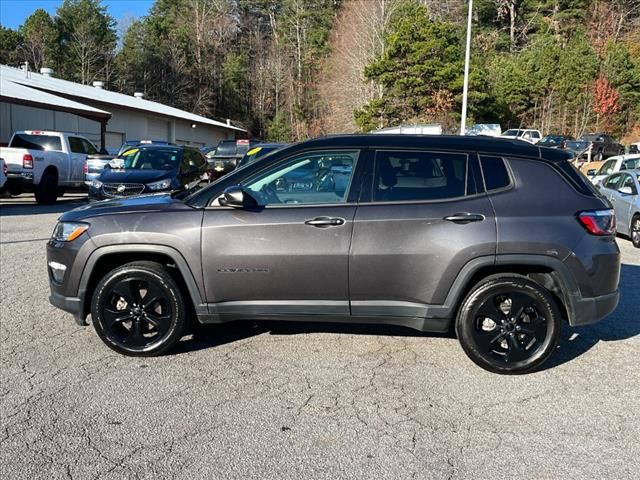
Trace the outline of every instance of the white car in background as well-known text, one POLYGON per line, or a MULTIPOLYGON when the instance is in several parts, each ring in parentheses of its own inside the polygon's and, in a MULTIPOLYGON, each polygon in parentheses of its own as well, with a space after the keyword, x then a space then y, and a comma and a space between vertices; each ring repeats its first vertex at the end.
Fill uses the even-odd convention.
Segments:
POLYGON ((541 140, 542 136, 541 132, 539 130, 531 129, 510 129, 503 132, 500 138, 505 138, 521 140, 526 142, 535 144, 541 140))
POLYGON ((633 246, 640 249, 640 169, 620 171, 605 178, 598 187, 603 195, 609 200, 614 208, 616 217, 617 231, 631 238, 633 246))
POLYGON ((612 174, 624 170, 640 169, 640 154, 632 154, 630 155, 620 155, 611 157, 604 162, 596 172, 595 169, 587 171, 587 176, 588 176, 593 185, 598 185, 603 179, 612 174))

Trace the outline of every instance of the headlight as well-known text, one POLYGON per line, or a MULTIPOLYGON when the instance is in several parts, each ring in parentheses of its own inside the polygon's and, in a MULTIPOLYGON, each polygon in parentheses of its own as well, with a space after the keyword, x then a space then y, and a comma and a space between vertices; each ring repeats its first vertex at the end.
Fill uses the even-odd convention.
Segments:
POLYGON ((151 190, 160 190, 167 189, 171 187, 171 180, 169 179, 165 179, 159 181, 147 184, 145 185, 151 190))
POLYGON ((100 181, 96 179, 93 179, 90 184, 93 188, 98 189, 99 189, 102 187, 103 183, 100 181))
POLYGON ((74 240, 84 233, 89 227, 89 225, 84 223, 74 222, 58 222, 54 229, 52 236, 52 239, 58 241, 69 242, 74 240))

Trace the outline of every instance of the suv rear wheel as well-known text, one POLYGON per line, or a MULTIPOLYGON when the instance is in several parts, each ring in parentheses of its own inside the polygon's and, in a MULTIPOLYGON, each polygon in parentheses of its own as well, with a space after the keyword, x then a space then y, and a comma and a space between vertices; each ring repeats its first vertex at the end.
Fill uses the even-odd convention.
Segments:
POLYGON ((94 326, 100 338, 111 348, 120 353, 133 356, 150 356, 162 354, 172 348, 181 339, 186 323, 186 308, 180 289, 165 267, 155 262, 135 262, 116 268, 104 276, 97 285, 92 298, 91 311, 94 326))
POLYGON ((494 373, 511 374, 518 374, 530 372, 546 361, 553 352, 558 343, 560 332, 560 314, 555 300, 548 291, 536 283, 524 277, 504 277, 485 281, 478 284, 466 297, 458 313, 456 321, 456 333, 464 351, 476 364, 494 373))

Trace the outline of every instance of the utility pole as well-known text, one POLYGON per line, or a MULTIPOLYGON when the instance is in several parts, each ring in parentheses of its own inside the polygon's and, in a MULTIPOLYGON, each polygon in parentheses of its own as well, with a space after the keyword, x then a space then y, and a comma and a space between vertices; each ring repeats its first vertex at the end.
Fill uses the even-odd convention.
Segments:
POLYGON ((468 89, 469 66, 470 62, 471 35, 472 19, 472 6, 473 0, 469 0, 467 30, 464 75, 463 94, 462 111, 461 118, 460 135, 465 135, 467 111, 468 89))

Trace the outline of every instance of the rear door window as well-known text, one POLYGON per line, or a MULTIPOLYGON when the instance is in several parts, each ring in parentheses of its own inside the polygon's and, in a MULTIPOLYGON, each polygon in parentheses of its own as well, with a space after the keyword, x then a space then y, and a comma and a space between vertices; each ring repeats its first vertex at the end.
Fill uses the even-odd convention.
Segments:
POLYGON ((373 200, 378 202, 397 201, 422 201, 437 200, 462 197, 466 195, 468 159, 466 154, 419 151, 388 151, 382 150, 376 152, 376 163, 374 179, 373 200))
POLYGON ((22 148, 31 150, 46 151, 62 151, 62 149, 60 137, 56 136, 19 133, 16 133, 13 137, 9 147, 14 148, 22 148))

